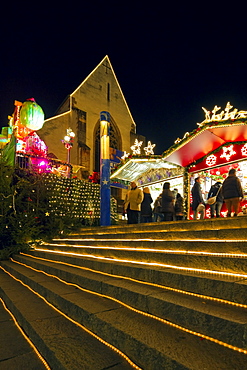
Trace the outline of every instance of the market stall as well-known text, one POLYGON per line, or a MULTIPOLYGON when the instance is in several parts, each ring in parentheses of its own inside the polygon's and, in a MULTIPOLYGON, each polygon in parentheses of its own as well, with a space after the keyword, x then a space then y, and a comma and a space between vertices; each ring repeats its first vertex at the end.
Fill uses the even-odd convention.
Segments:
MULTIPOLYGON (((215 106, 211 113, 204 108, 205 116, 205 120, 197 125, 199 127, 189 134, 187 131, 182 139, 178 138, 173 146, 163 153, 163 159, 184 167, 185 168, 184 185, 184 194, 187 201, 187 218, 192 218, 192 213, 190 209, 191 198, 190 191, 196 177, 200 176, 203 180, 202 187, 204 199, 206 200, 208 192, 212 184, 217 181, 223 181, 227 176, 230 168, 236 168, 238 177, 240 178, 244 191, 247 195, 247 111, 239 111, 227 103, 226 108, 219 113, 220 107, 215 106)), ((221 215, 225 216, 226 212, 223 206, 221 215)), ((244 199, 240 206, 245 206, 246 200, 244 199)), ((209 211, 206 211, 206 217, 209 217, 209 211)))

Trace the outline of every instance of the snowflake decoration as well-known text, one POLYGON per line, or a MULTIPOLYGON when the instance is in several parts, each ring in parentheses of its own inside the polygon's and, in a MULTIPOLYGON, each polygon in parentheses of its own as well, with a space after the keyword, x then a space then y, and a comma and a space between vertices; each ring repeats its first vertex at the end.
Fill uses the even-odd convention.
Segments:
POLYGON ((241 152, 243 156, 247 156, 247 144, 246 144, 241 148, 241 152))
POLYGON ((130 149, 133 151, 133 155, 139 155, 141 154, 141 150, 140 149, 142 145, 143 141, 138 142, 138 141, 136 138, 133 147, 132 145, 130 149))
POLYGON ((232 155, 236 154, 236 153, 233 149, 233 145, 228 146, 230 147, 223 147, 223 154, 219 157, 222 158, 226 158, 227 161, 229 161, 232 155))
POLYGON ((208 156, 206 160, 206 164, 209 166, 212 166, 216 164, 217 158, 216 156, 212 154, 213 155, 208 156))
POLYGON ((129 157, 130 153, 128 153, 125 151, 124 150, 124 155, 120 158, 123 160, 124 160, 129 157))
POLYGON ((151 143, 149 140, 148 143, 147 147, 144 147, 144 150, 146 155, 150 155, 154 154, 153 148, 157 145, 155 144, 151 144, 151 143))

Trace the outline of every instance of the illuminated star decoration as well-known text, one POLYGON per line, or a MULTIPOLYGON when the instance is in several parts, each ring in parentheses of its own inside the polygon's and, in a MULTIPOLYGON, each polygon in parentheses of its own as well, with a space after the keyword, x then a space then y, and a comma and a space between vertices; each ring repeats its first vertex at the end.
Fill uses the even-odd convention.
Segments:
POLYGON ((46 211, 45 216, 49 216, 50 214, 51 213, 47 212, 46 211))
POLYGON ((151 143, 149 140, 148 143, 147 147, 144 147, 144 150, 146 155, 150 155, 154 154, 153 148, 157 145, 155 144, 151 144, 151 143))
POLYGON ((232 155, 236 154, 236 153, 233 149, 233 145, 228 146, 230 147, 223 147, 223 154, 219 157, 222 158, 226 158, 227 161, 229 161, 232 155))
POLYGON ((124 155, 120 158, 123 160, 124 160, 129 157, 130 153, 128 153, 125 151, 124 150, 124 155))
POLYGON ((133 151, 133 155, 139 155, 141 154, 141 150, 140 149, 143 143, 143 141, 138 142, 138 141, 136 138, 133 147, 132 145, 130 149, 133 151))

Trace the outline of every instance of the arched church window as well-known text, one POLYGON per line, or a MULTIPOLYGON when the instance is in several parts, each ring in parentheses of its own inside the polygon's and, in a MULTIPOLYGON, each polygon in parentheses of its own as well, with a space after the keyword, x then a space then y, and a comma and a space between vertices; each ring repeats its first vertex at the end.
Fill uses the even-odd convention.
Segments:
MULTIPOLYGON (((115 122, 111 116, 110 121, 110 148, 121 150, 122 148, 122 144, 121 135, 119 130, 115 122)), ((98 121, 95 128, 94 141, 94 169, 99 172, 100 170, 100 121, 98 121)))

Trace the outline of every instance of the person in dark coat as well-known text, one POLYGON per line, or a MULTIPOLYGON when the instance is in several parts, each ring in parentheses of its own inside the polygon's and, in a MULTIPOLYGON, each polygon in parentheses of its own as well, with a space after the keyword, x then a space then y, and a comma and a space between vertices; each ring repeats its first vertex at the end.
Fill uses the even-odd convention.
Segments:
POLYGON ((208 199, 217 195, 216 200, 217 201, 213 204, 210 204, 210 210, 211 218, 214 218, 215 216, 215 210, 216 212, 216 216, 217 218, 220 217, 220 214, 224 199, 223 200, 222 190, 221 192, 222 183, 219 181, 216 182, 216 183, 212 185, 209 191, 208 195, 208 199))
POLYGON ((176 194, 175 207, 175 216, 176 220, 182 220, 184 215, 184 213, 183 198, 180 193, 178 193, 176 194))
POLYGON ((192 195, 192 201, 193 219, 197 220, 198 212, 200 213, 200 219, 204 219, 205 215, 205 205, 206 205, 202 196, 202 192, 200 184, 201 182, 201 178, 199 177, 197 177, 191 191, 192 195), (200 211, 198 211, 198 206, 201 205, 202 205, 202 210, 200 211))
POLYGON ((152 222, 152 215, 153 213, 151 205, 153 202, 153 200, 151 196, 150 191, 148 187, 144 188, 143 189, 143 200, 141 204, 141 222, 144 223, 148 222, 152 222))
POLYGON ((153 218, 154 222, 161 221, 163 221, 164 217, 163 213, 162 212, 162 205, 161 207, 162 201, 162 192, 156 199, 154 203, 153 216, 153 218))
POLYGON ((174 201, 175 199, 174 194, 170 189, 170 184, 169 182, 165 182, 163 186, 162 199, 162 205, 161 203, 162 208, 162 212, 164 215, 164 221, 173 221, 175 212, 174 207, 174 201))
POLYGON ((239 179, 236 175, 236 169, 233 168, 228 171, 228 176, 224 181, 222 185, 222 194, 224 198, 228 212, 227 217, 231 217, 231 212, 234 211, 234 216, 238 216, 237 215, 239 211, 240 200, 244 197, 243 191, 240 180, 239 179))

